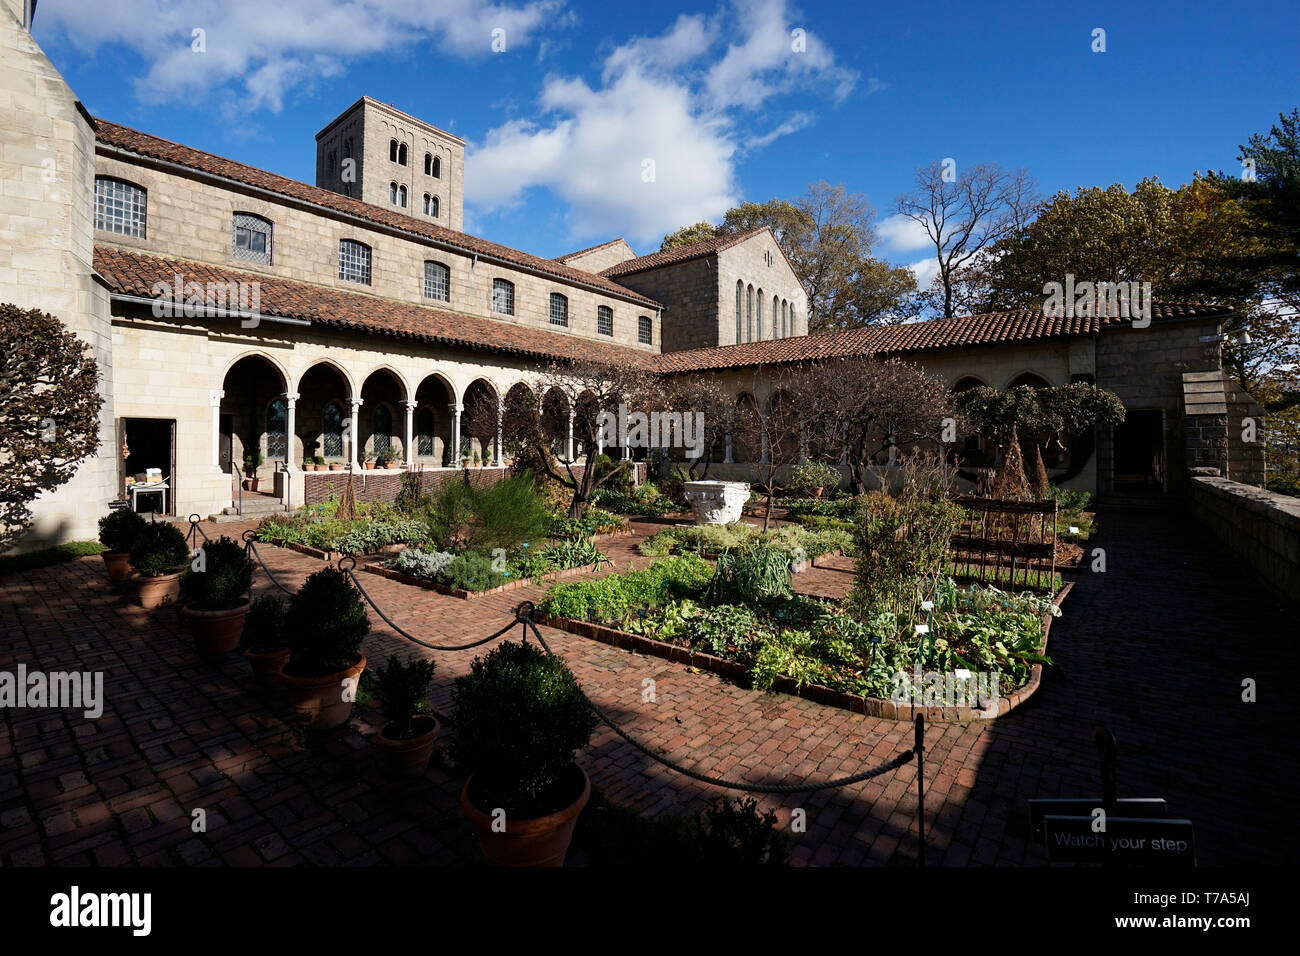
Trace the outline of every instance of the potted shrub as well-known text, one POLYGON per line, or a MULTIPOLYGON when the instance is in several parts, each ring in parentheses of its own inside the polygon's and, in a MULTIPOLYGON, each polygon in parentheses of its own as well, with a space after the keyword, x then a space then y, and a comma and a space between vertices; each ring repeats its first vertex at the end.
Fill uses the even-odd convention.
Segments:
POLYGON ((574 752, 586 746, 597 721, 565 663, 533 645, 505 641, 486 656, 474 659, 470 673, 455 680, 452 698, 455 731, 454 748, 456 763, 472 771, 461 792, 461 809, 475 829, 484 856, 493 865, 528 866, 562 866, 578 815, 590 797, 590 780, 573 760, 574 752), (493 825, 504 812, 504 830, 493 825))
POLYGON ((265 594, 254 599, 244 619, 240 642, 242 653, 252 668, 255 677, 262 683, 275 683, 289 658, 290 654, 284 633, 288 615, 288 606, 275 595, 265 594))
POLYGON ((291 657, 278 678, 302 725, 311 729, 327 729, 343 725, 350 715, 357 685, 366 662, 361 650, 363 639, 370 629, 369 619, 360 597, 343 572, 331 566, 310 575, 291 600, 284 633, 291 657))
POLYGON ((146 523, 137 534, 130 555, 130 562, 135 570, 130 579, 139 586, 138 601, 143 608, 152 608, 177 599, 183 566, 189 553, 184 534, 175 526, 166 522, 146 523))
POLYGON ((809 459, 794 466, 791 473, 791 485, 795 490, 813 497, 821 497, 825 488, 833 491, 838 488, 841 478, 839 469, 829 464, 809 459))
POLYGON ((148 522, 137 513, 127 508, 113 510, 99 520, 98 529, 99 540, 107 550, 101 553, 110 581, 114 583, 123 583, 130 574, 130 553, 140 530, 147 526, 148 522))
POLYGON ((250 603, 248 595, 253 573, 253 564, 243 544, 223 536, 202 545, 199 556, 184 574, 180 583, 180 594, 183 602, 181 613, 187 622, 200 654, 215 655, 227 653, 238 646, 243 625, 250 603))
POLYGON ((315 470, 325 470, 324 457, 317 455, 312 458, 315 470))
POLYGON ((390 771, 401 776, 419 776, 425 773, 440 729, 439 722, 430 712, 429 693, 435 666, 432 660, 417 659, 404 666, 395 656, 390 656, 386 665, 377 675, 375 691, 381 712, 388 722, 382 728, 376 741, 387 753, 390 771))
POLYGON ((376 467, 376 463, 377 463, 375 458, 367 458, 363 463, 364 468, 367 470, 374 470, 376 467))
POLYGON ((257 473, 264 461, 263 454, 258 450, 249 452, 244 456, 244 463, 246 474, 245 489, 254 492, 259 491, 260 479, 257 473))
POLYGON ((331 462, 328 466, 328 471, 340 471, 344 470, 344 463, 340 462, 331 462))
POLYGON ((391 467, 395 457, 394 453, 390 450, 386 450, 377 457, 377 467, 381 469, 387 469, 391 467))

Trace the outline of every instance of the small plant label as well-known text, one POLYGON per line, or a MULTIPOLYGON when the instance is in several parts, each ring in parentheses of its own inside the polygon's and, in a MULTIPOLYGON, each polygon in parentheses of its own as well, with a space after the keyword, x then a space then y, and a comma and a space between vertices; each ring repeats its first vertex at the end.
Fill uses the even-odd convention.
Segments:
POLYGON ((929 633, 930 629, 928 624, 917 624, 915 627, 915 631, 917 635, 924 635, 929 633))

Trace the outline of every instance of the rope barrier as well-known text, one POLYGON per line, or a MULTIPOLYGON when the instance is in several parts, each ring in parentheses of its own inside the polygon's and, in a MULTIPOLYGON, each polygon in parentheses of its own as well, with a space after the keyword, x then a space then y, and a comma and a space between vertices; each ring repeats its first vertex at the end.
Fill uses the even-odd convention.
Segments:
POLYGON ((266 565, 256 548, 253 538, 255 532, 251 529, 245 531, 242 536, 246 551, 254 557, 273 585, 286 594, 292 595, 294 592, 276 579, 274 575, 266 565))

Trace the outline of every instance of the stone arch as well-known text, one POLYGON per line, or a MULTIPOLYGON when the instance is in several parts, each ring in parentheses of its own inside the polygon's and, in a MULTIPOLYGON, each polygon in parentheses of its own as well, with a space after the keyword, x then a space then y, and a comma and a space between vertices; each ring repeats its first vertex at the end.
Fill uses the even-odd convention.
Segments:
POLYGON ((461 426, 462 454, 468 453, 471 457, 478 455, 481 462, 495 461, 497 448, 498 411, 500 404, 500 393, 495 383, 484 377, 478 377, 465 388, 461 426))
POLYGON ((405 459, 404 434, 405 403, 409 390, 400 374, 384 364, 369 372, 362 381, 360 393, 362 405, 358 415, 358 460, 375 458, 387 450, 400 461, 405 459), (384 414, 381 409, 387 409, 387 421, 384 414))
POLYGON ((440 372, 434 371, 424 376, 415 389, 416 417, 413 427, 413 434, 416 445, 416 461, 434 467, 453 466, 457 463, 451 460, 452 453, 454 420, 451 406, 457 402, 457 391, 449 378, 440 372))
POLYGON ((220 446, 229 449, 229 469, 242 471, 249 477, 266 478, 277 469, 276 461, 291 461, 295 446, 286 440, 268 447, 268 421, 274 401, 282 400, 286 392, 288 379, 279 363, 265 353, 253 350, 232 361, 223 373, 219 420, 220 446), (273 458, 267 452, 274 452, 277 456, 273 458))
POLYGON ((1005 391, 1020 385, 1029 385, 1034 388, 1038 389, 1051 387, 1051 383, 1047 376, 1033 369, 1025 369, 1010 377, 1002 389, 1005 391))
POLYGON ((351 399, 357 395, 355 387, 345 369, 333 361, 321 360, 312 363, 299 377, 295 389, 298 394, 296 422, 297 436, 301 443, 304 456, 319 457, 331 463, 341 463, 347 460, 350 454, 349 440, 351 428, 351 399))

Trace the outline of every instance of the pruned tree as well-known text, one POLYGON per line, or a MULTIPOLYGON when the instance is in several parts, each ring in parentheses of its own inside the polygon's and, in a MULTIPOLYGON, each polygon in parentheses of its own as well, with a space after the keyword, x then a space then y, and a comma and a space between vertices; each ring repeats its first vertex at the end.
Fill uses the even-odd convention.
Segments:
POLYGON ((936 445, 961 433, 962 423, 945 383, 917 366, 897 359, 879 360, 862 356, 824 361, 809 367, 807 374, 817 385, 808 390, 807 419, 814 450, 837 461, 843 456, 850 468, 850 486, 856 495, 866 492, 866 475, 873 466, 888 463, 897 449, 920 443, 936 445))
POLYGON ((660 385, 660 401, 664 410, 675 412, 685 416, 692 415, 699 424, 701 432, 697 437, 701 445, 702 455, 694 456, 689 453, 679 454, 669 464, 686 482, 706 479, 712 461, 724 453, 728 435, 733 435, 737 413, 737 404, 733 391, 725 385, 715 373, 676 376, 662 379, 660 385))
POLYGON ((797 464, 802 459, 806 440, 806 412, 817 384, 803 371, 787 365, 754 367, 738 401, 731 426, 733 440, 759 457, 751 463, 755 479, 752 483, 763 493, 765 501, 763 529, 767 531, 771 522, 779 476, 783 468, 797 464))
POLYGON ((1117 395, 1092 383, 1077 382, 1040 389, 1024 384, 1004 391, 987 386, 978 386, 961 392, 956 398, 957 406, 966 413, 983 435, 995 442, 1000 452, 1009 448, 1013 437, 1036 444, 1053 443, 1058 449, 1065 450, 1070 439, 1101 425, 1119 423, 1125 420, 1125 408, 1117 395))
MULTIPOLYGON (((617 422, 620 411, 649 413, 660 409, 662 402, 655 388, 652 374, 633 364, 616 365, 593 360, 576 360, 539 366, 533 387, 535 400, 507 402, 502 412, 502 430, 505 441, 516 442, 526 451, 533 466, 572 492, 568 513, 575 520, 581 517, 594 490, 631 468, 629 461, 620 461, 598 475, 595 463, 600 453, 603 427, 607 428, 607 415, 617 422), (567 456, 571 420, 574 456, 567 456)), ((476 409, 478 415, 487 415, 488 408, 476 409)), ((495 418, 497 411, 494 402, 489 412, 495 418)))
POLYGON ((99 448, 99 412, 103 401, 98 392, 98 370, 90 348, 50 314, 6 303, 0 305, 0 552, 14 544, 31 525, 30 503, 42 492, 51 491, 70 480, 79 466, 99 448))
POLYGON ((1008 170, 994 163, 978 164, 958 171, 952 166, 937 162, 915 171, 915 191, 898 197, 896 206, 898 214, 920 226, 933 247, 937 264, 936 288, 940 291, 936 311, 944 318, 954 317, 964 304, 958 298, 961 277, 967 269, 977 266, 990 247, 1027 223, 1038 203, 1034 178, 1025 170, 1008 170))

